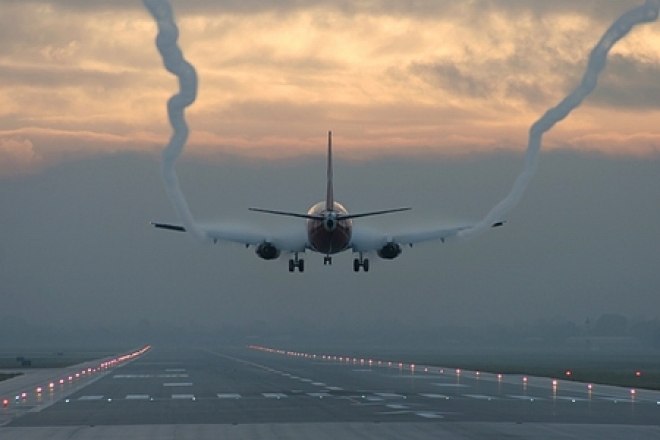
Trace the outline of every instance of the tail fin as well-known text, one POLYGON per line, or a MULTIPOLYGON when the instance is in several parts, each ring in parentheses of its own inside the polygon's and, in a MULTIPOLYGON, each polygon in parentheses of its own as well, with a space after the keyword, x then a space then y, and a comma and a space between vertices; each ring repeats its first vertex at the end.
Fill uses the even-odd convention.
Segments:
POLYGON ((334 210, 333 180, 332 154, 332 133, 330 130, 328 133, 328 147, 327 170, 327 185, 326 206, 326 210, 334 210))

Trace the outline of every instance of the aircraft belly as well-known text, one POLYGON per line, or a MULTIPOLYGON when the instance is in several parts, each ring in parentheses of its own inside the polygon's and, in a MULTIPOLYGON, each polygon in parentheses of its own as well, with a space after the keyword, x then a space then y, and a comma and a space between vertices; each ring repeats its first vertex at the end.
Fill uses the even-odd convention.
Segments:
POLYGON ((321 222, 311 222, 308 226, 308 236, 312 249, 320 253, 329 254, 339 253, 347 248, 351 238, 351 228, 343 222, 340 222, 336 229, 330 232, 326 230, 321 222))

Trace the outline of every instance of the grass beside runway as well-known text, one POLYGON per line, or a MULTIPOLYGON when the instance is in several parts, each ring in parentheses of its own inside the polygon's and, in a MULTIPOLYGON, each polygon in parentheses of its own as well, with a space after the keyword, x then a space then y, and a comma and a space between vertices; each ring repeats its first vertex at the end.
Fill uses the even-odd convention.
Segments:
POLYGON ((55 368, 62 368, 81 363, 114 355, 118 351, 76 350, 50 350, 46 351, 28 350, 18 350, 4 350, 0 352, 0 369, 7 370, 21 370, 32 369, 55 368))
POLYGON ((10 379, 17 376, 21 375, 21 373, 4 373, 0 374, 0 382, 5 380, 10 379))
POLYGON ((660 390, 660 353, 656 351, 645 352, 639 351, 586 352, 582 351, 554 349, 530 349, 486 348, 453 349, 393 350, 388 349, 374 351, 373 348, 362 351, 354 350, 342 353, 363 358, 368 356, 374 359, 443 368, 477 371, 498 374, 514 374, 543 377, 597 384, 610 385, 634 388, 660 390))
POLYGON ((595 355, 586 356, 574 355, 519 355, 514 354, 504 355, 481 355, 442 355, 431 358, 407 357, 407 362, 416 362, 421 364, 485 372, 505 374, 515 374, 544 377, 590 383, 628 387, 660 390, 660 358, 656 355, 595 355))

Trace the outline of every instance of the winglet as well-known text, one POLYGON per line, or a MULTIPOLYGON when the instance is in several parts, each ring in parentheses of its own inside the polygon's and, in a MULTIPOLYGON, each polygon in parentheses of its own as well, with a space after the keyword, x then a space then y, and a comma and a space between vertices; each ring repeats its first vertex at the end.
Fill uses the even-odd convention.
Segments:
POLYGON ((328 133, 328 146, 327 169, 327 185, 326 206, 326 210, 330 211, 334 209, 333 181, 332 153, 332 133, 330 130, 328 133))

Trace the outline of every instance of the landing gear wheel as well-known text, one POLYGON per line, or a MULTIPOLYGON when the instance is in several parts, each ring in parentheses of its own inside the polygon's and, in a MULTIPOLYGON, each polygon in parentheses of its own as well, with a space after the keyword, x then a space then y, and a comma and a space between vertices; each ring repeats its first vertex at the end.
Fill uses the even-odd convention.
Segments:
POLYGON ((360 268, 360 261, 356 258, 355 257, 353 264, 354 272, 359 272, 360 268))
POLYGON ((290 259, 289 262, 289 272, 294 272, 296 268, 300 271, 298 272, 303 272, 304 270, 304 261, 303 259, 299 259, 297 254, 295 254, 294 258, 290 259))
POLYGON ((369 261, 368 259, 364 259, 362 265, 364 272, 368 272, 370 267, 369 261))

